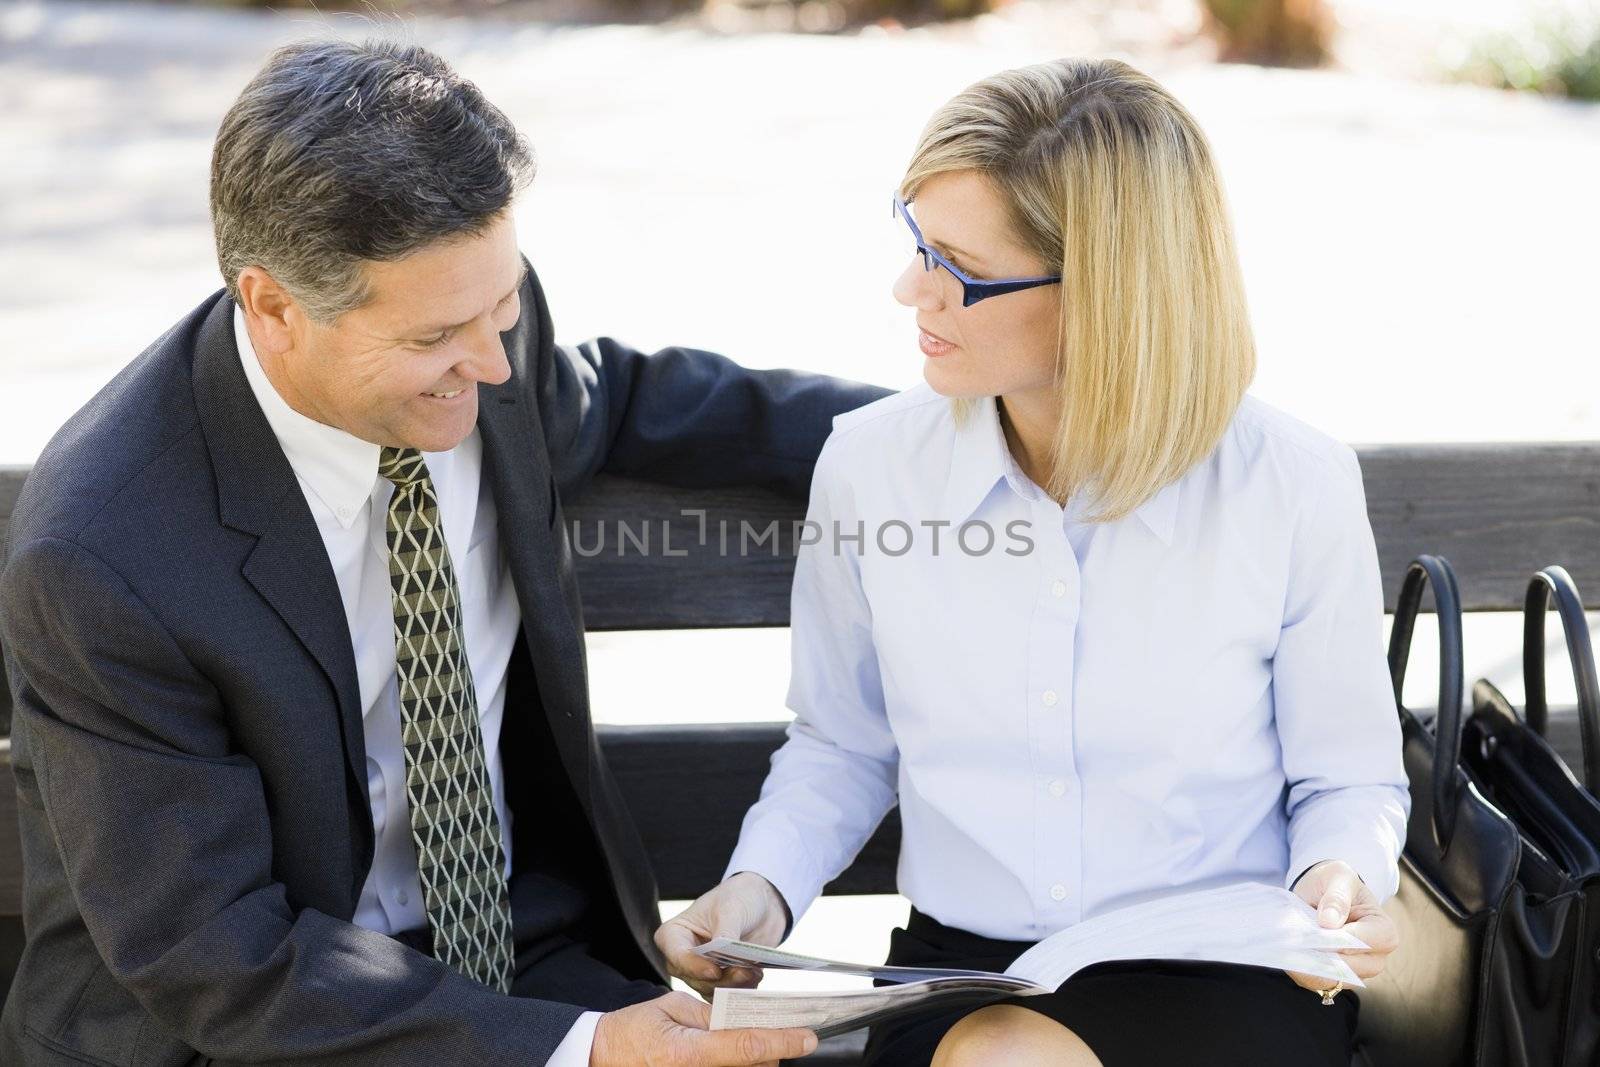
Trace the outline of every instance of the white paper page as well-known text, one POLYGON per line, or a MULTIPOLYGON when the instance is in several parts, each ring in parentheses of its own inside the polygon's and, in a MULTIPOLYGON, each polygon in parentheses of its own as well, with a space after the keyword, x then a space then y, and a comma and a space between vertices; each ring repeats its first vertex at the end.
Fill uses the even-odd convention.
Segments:
POLYGON ((1055 989, 1071 975, 1095 962, 1130 959, 1197 959, 1294 970, 1354 986, 1364 985, 1337 950, 1368 947, 1358 938, 1344 930, 1320 928, 1314 908, 1284 888, 1245 881, 1195 893, 1183 893, 1137 904, 1085 920, 1046 938, 1016 960, 1006 972, 1055 989))
POLYGON ((865 990, 830 992, 793 992, 722 988, 714 989, 710 1029, 715 1030, 750 1027, 767 1028, 804 1027, 816 1031, 822 1037, 854 1029, 893 1012, 931 1003, 986 1003, 1012 996, 1041 995, 1050 991, 1007 976, 992 975, 985 978, 938 979, 865 990))
POLYGON ((1101 961, 1132 959, 1187 959, 1246 964, 1300 972, 1359 987, 1364 984, 1337 951, 1368 947, 1350 932, 1319 927, 1313 907, 1281 887, 1247 881, 1195 892, 1179 892, 1096 916, 1054 934, 1020 956, 1006 972, 1021 988, 998 987, 995 975, 977 971, 919 972, 913 968, 877 968, 825 960, 720 938, 700 948, 703 955, 735 964, 891 977, 890 971, 903 983, 870 990, 804 992, 718 989, 713 996, 712 1028, 805 1026, 825 1036, 862 1026, 911 1005, 942 1001, 979 1003, 1012 995, 1033 995, 1054 990, 1080 969, 1101 961), (939 975, 929 979, 907 979, 918 972, 939 975))

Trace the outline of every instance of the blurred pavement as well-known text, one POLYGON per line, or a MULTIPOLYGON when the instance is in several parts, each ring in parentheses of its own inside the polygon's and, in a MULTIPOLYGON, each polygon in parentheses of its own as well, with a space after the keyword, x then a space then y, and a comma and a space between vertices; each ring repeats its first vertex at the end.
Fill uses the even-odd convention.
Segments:
MULTIPOLYGON (((920 373, 909 315, 888 297, 898 249, 886 204, 923 122, 953 91, 994 70, 1072 51, 1072 41, 1041 40, 994 18, 957 35, 936 30, 829 37, 754 35, 730 38, 656 27, 563 28, 483 21, 413 20, 393 25, 448 57, 518 122, 540 156, 540 176, 518 211, 520 239, 544 279, 563 340, 609 333, 646 347, 682 342, 723 351, 752 366, 790 365, 905 386, 920 373)), ((1261 354, 1256 394, 1349 441, 1600 438, 1600 345, 1594 323, 1596 258, 1600 251, 1600 107, 1483 90, 1348 74, 1192 64, 1157 73, 1195 113, 1212 138, 1232 203, 1261 354), (1443 395, 1417 404, 1421 382, 1443 395)), ((57 425, 123 363, 218 285, 205 200, 210 142, 222 113, 274 44, 313 32, 364 32, 349 16, 23 0, 0 11, 0 137, 10 161, 0 174, 0 463, 29 461, 57 425)))

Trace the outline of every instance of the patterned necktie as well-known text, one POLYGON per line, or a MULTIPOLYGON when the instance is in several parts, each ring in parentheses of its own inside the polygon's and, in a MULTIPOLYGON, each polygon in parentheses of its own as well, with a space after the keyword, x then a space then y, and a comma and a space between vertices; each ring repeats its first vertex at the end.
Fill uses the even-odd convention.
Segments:
POLYGON ((443 532, 437 499, 424 459, 417 449, 382 447, 378 473, 396 486, 386 517, 396 654, 410 818, 436 959, 501 992, 509 992, 513 954, 511 918, 501 838, 485 761, 473 680, 463 641, 459 592, 443 532))

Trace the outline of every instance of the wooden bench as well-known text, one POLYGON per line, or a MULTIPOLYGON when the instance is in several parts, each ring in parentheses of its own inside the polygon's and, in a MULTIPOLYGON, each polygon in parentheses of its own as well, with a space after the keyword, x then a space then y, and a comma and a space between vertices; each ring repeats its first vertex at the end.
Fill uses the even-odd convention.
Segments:
MULTIPOLYGON (((1463 605, 1467 611, 1520 611, 1527 578, 1546 563, 1562 563, 1591 595, 1600 598, 1600 444, 1521 444, 1358 446, 1385 587, 1385 609, 1391 612, 1406 563, 1420 551, 1444 554, 1459 572, 1463 605)), ((795 523, 804 516, 802 506, 759 491, 684 491, 602 477, 582 500, 567 503, 566 516, 590 549, 602 521, 609 535, 606 552, 578 560, 587 624, 595 631, 787 625, 795 523), (638 530, 650 524, 653 550, 647 555, 629 541, 618 555, 616 523, 638 530), (777 538, 741 555, 736 548, 742 522, 758 537, 777 523, 777 538), (660 551, 662 524, 670 526, 671 557, 660 551), (731 550, 724 555, 717 532, 727 522, 731 550)), ((665 898, 691 898, 715 883, 733 846, 743 812, 756 796, 771 753, 782 741, 782 724, 601 727, 602 742, 653 860, 661 892, 665 898)), ((0 750, 0 998, 8 985, 20 945, 21 877, 9 750, 0 750)), ((826 888, 829 894, 892 894, 899 822, 891 815, 851 868, 826 888)), ((1582 766, 1572 708, 1557 708, 1552 716, 1552 741, 1573 766, 1582 766)), ((828 1042, 808 1063, 848 1064, 860 1053, 861 1034, 828 1042)), ((0 530, 6 526, 26 469, 0 467, 0 530)), ((0 684, 0 736, 10 731, 9 692, 0 684)))

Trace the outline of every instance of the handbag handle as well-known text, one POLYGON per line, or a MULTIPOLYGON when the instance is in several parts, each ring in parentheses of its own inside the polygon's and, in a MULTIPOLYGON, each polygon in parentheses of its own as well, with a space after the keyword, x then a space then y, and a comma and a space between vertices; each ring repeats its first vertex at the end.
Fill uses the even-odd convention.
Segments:
POLYGON ((1524 605, 1524 642, 1525 716, 1528 726, 1542 737, 1547 734, 1548 712, 1544 663, 1545 653, 1545 620, 1550 600, 1555 599, 1576 684, 1585 785, 1592 795, 1600 788, 1600 686, 1586 617, 1576 586, 1568 572, 1558 564, 1542 568, 1530 581, 1524 605))
POLYGON ((1399 594, 1390 635, 1388 661, 1397 707, 1403 711, 1402 692, 1415 622, 1425 587, 1431 587, 1438 620, 1440 648, 1438 709, 1434 723, 1434 762, 1432 780, 1432 832, 1441 852, 1447 850, 1454 833, 1459 789, 1457 775, 1461 743, 1461 717, 1464 671, 1459 593, 1453 569, 1444 557, 1422 554, 1409 563, 1399 594))

